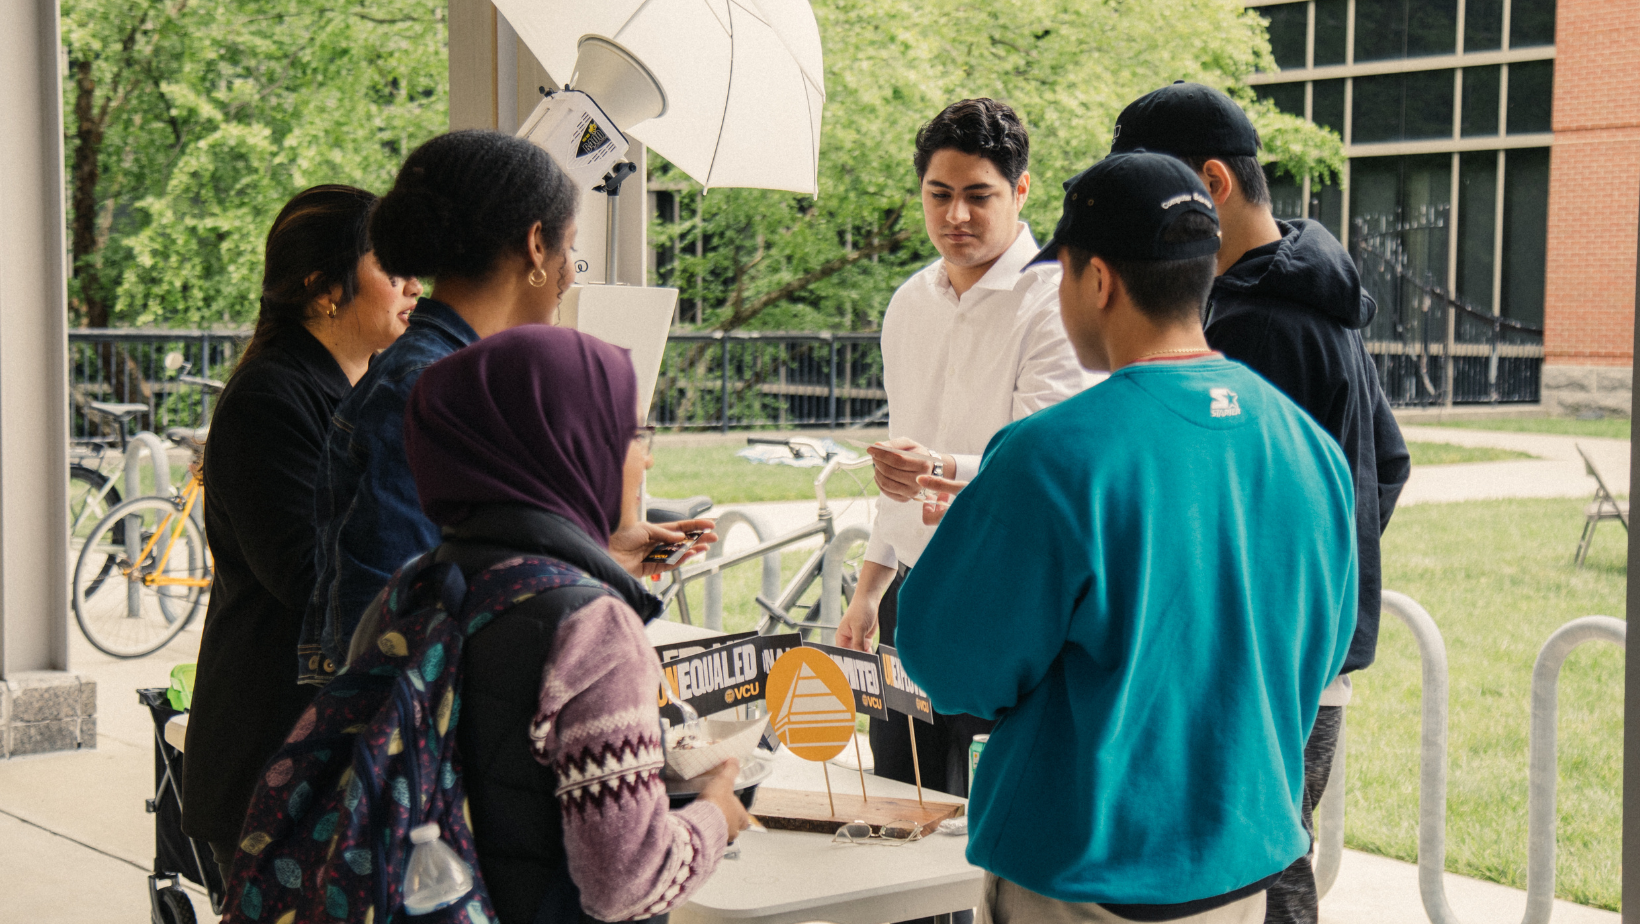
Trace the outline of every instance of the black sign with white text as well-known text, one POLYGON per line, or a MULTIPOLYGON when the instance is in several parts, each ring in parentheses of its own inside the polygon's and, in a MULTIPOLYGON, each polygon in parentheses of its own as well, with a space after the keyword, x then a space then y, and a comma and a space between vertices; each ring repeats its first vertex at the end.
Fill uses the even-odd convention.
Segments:
POLYGON ((889 709, 910 715, 929 724, 933 722, 933 711, 928 695, 906 675, 896 651, 893 647, 882 645, 877 648, 877 655, 880 660, 882 676, 884 680, 884 697, 889 709))
POLYGON ((832 659, 842 670, 854 694, 855 711, 885 720, 889 718, 884 698, 884 686, 878 660, 874 655, 848 649, 807 642, 805 646, 822 652, 832 659))

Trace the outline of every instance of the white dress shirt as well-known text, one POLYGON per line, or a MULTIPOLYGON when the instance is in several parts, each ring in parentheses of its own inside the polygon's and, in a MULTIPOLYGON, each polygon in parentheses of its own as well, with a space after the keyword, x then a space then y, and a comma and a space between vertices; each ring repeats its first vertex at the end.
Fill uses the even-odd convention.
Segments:
MULTIPOLYGON (((1024 268, 1039 248, 1023 221, 1014 242, 975 285, 958 297, 940 258, 907 280, 894 294, 885 313, 881 343, 891 437, 909 437, 930 450, 955 457, 959 480, 972 479, 990 438, 1005 425, 1073 395, 1101 379, 1083 371, 1066 336, 1059 313, 1058 286, 1061 271, 1056 263, 1024 268)), ((866 559, 888 567, 914 566, 935 529, 923 524, 921 502, 900 502, 880 497, 866 559)))

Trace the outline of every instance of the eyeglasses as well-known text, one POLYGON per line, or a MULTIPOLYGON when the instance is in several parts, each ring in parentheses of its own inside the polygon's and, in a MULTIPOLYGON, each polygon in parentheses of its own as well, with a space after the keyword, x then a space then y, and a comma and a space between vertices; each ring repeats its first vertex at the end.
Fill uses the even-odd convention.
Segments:
POLYGON ((922 825, 916 822, 904 820, 888 822, 880 826, 877 832, 873 832, 871 825, 861 820, 856 820, 839 828, 833 839, 833 843, 863 844, 877 841, 893 846, 899 846, 919 840, 924 835, 922 825))
POLYGON ((646 452, 652 452, 655 437, 657 430, 656 426, 651 425, 639 427, 634 431, 633 441, 641 444, 646 452))

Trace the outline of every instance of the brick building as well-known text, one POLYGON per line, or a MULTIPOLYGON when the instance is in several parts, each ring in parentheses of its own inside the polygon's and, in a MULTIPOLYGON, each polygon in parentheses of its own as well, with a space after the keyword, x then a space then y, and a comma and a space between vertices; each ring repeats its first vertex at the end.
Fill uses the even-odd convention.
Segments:
POLYGON ((1382 309, 1367 337, 1392 396, 1403 403, 1537 400, 1554 413, 1629 413, 1637 238, 1640 233, 1640 0, 1252 0, 1266 18, 1280 72, 1255 76, 1255 90, 1283 109, 1341 132, 1349 161, 1343 182, 1327 186, 1272 182, 1277 214, 1320 220, 1360 254, 1377 255, 1388 276, 1363 272, 1382 309))

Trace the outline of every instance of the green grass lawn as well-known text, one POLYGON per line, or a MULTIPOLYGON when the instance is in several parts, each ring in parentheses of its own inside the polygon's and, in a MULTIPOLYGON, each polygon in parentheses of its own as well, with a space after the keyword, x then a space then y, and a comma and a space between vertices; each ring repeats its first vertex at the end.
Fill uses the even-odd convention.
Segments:
MULTIPOLYGON (((1572 558, 1583 521, 1583 500, 1516 500, 1415 506, 1397 512, 1384 541, 1384 587, 1405 592, 1428 609, 1445 638, 1451 671, 1447 869, 1458 873, 1525 888, 1527 755, 1530 677, 1537 651, 1552 632, 1569 620, 1589 614, 1624 616, 1625 533, 1610 523, 1600 529, 1583 570, 1573 569, 1572 558)), ((1611 644, 1592 643, 1576 650, 1565 663, 1560 684, 1557 896, 1614 910, 1619 907, 1623 654, 1611 644)), ((1375 666, 1355 675, 1355 698, 1347 713, 1349 782, 1345 825, 1348 846, 1415 862, 1420 697, 1418 652, 1408 629, 1386 614, 1375 666)))
MULTIPOLYGON (((700 494, 709 495, 721 503, 742 503, 764 501, 814 500, 813 480, 821 469, 755 463, 735 455, 745 444, 711 445, 668 445, 659 442, 654 449, 655 464, 648 474, 648 491, 654 497, 679 498, 700 494)), ((878 492, 868 470, 861 469, 850 472, 839 472, 828 481, 827 490, 830 497, 839 500, 878 492)))
POLYGON ((1489 419, 1443 422, 1434 426, 1481 430, 1542 433, 1546 434, 1623 439, 1630 439, 1631 423, 1628 418, 1607 418, 1591 420, 1553 417, 1537 417, 1512 419, 1489 419))
POLYGON ((1443 443, 1419 442, 1408 442, 1408 447, 1413 465, 1435 465, 1459 463, 1482 462, 1533 458, 1529 453, 1486 447, 1469 447, 1443 443))

